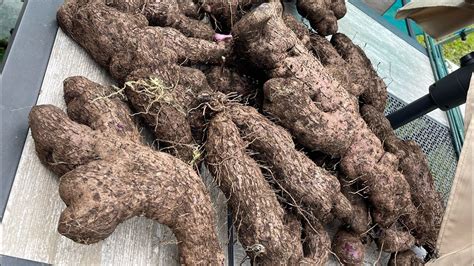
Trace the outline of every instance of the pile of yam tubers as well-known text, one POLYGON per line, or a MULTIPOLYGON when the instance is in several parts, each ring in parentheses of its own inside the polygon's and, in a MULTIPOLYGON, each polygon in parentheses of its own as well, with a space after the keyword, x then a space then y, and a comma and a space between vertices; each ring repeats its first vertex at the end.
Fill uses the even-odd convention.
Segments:
POLYGON ((67 207, 61 214, 58 231, 76 242, 91 244, 107 238, 120 223, 135 216, 145 216, 171 228, 178 241, 180 263, 192 265, 224 265, 224 252, 217 239, 215 209, 199 172, 200 166, 206 164, 218 186, 226 196, 238 237, 252 263, 259 265, 323 265, 332 255, 342 264, 361 265, 367 247, 373 240, 381 251, 392 253, 390 265, 423 264, 410 249, 416 245, 424 247, 431 256, 436 256, 436 242, 444 207, 435 189, 426 158, 417 144, 397 138, 383 113, 387 98, 386 86, 363 51, 342 33, 337 33, 337 20, 346 14, 345 0, 297 0, 296 5, 301 15, 309 20, 312 30, 288 13, 279 0, 68 0, 59 10, 57 16, 60 27, 89 53, 92 58, 109 72, 120 86, 102 86, 83 77, 70 77, 63 82, 67 113, 51 105, 34 106, 29 119, 38 155, 43 164, 60 177, 59 192, 67 207), (139 130, 141 124, 151 130, 159 146, 146 144, 139 130), (327 232, 326 225, 337 222, 340 226, 334 238, 327 232))

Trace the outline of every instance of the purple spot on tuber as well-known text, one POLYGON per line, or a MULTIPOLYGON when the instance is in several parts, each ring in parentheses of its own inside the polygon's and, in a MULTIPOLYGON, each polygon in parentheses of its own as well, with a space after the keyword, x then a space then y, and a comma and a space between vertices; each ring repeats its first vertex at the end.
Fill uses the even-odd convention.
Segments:
POLYGON ((215 33, 213 37, 213 39, 215 42, 219 42, 228 40, 232 39, 232 35, 230 34, 223 34, 215 33))

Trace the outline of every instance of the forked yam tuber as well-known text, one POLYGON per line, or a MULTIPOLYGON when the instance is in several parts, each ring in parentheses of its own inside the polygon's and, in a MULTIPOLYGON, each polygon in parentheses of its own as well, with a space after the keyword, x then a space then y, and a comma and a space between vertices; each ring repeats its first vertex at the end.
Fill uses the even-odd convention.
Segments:
POLYGON ((277 118, 280 123, 291 132, 298 142, 310 149, 341 157, 341 170, 352 179, 359 179, 365 182, 369 190, 369 198, 375 208, 373 217, 374 221, 387 228, 402 215, 411 215, 415 208, 411 201, 410 188, 402 173, 398 172, 398 160, 395 155, 384 151, 381 141, 372 133, 359 114, 357 99, 350 94, 327 73, 321 63, 314 58, 297 37, 284 23, 280 13, 281 7, 279 3, 265 3, 256 8, 237 23, 234 33, 238 52, 252 60, 255 65, 265 70, 270 78, 264 85, 265 98, 264 109, 267 113, 277 118))
POLYGON ((168 147, 171 152, 187 162, 193 161, 196 144, 193 138, 188 114, 193 102, 193 96, 203 90, 210 90, 205 76, 200 70, 180 65, 186 62, 197 63, 218 62, 229 52, 226 44, 218 44, 201 39, 189 38, 172 28, 150 27, 145 17, 140 14, 124 13, 100 3, 93 2, 78 8, 73 14, 66 6, 61 8, 58 14, 59 21, 64 30, 89 52, 98 63, 108 68, 113 77, 125 84, 125 92, 130 99, 135 110, 144 117, 150 127, 154 129, 156 138, 168 147))
POLYGON ((425 246, 430 252, 435 253, 436 242, 441 225, 444 209, 439 193, 435 190, 433 178, 430 171, 427 160, 420 147, 414 141, 405 141, 398 138, 395 134, 384 114, 380 112, 370 105, 366 105, 361 108, 361 113, 374 133, 383 141, 386 150, 393 153, 399 158, 400 162, 399 168, 404 174, 410 186, 412 200, 417 207, 416 220, 407 219, 403 222, 413 231, 418 243, 425 246))
POLYGON ((224 257, 217 238, 215 216, 211 201, 204 183, 190 166, 170 155, 155 151, 139 142, 138 131, 131 120, 129 108, 119 98, 103 96, 109 89, 98 85, 84 78, 74 77, 65 81, 65 97, 67 102, 69 117, 58 108, 50 105, 34 106, 29 117, 31 130, 37 152, 42 163, 60 176, 59 193, 67 207, 61 214, 58 229, 60 233, 77 242, 88 244, 95 243, 108 237, 120 223, 135 216, 144 216, 170 227, 177 238, 181 264, 222 264, 224 257))

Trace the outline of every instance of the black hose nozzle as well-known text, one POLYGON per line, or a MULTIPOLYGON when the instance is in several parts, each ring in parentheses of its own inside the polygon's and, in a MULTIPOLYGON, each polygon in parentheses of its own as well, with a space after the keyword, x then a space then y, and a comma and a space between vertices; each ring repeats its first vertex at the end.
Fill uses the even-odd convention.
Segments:
POLYGON ((429 94, 424 96, 402 108, 388 115, 387 118, 390 122, 393 129, 396 129, 432 111, 438 108, 445 111, 460 105, 466 102, 467 95, 469 88, 471 77, 474 70, 474 52, 471 53, 461 58, 461 68, 451 73, 438 81, 429 87, 429 94))

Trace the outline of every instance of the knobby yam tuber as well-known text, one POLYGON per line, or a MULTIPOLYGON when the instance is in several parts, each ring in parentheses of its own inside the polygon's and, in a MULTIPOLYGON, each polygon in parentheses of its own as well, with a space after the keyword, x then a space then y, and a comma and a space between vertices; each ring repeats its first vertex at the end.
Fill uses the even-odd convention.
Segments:
POLYGON ((73 77, 65 81, 65 97, 68 108, 69 117, 58 108, 50 105, 41 105, 32 108, 29 118, 31 130, 37 152, 42 163, 60 176, 59 193, 67 207, 61 214, 58 229, 60 233, 77 242, 88 244, 95 243, 108 237, 120 223, 135 216, 144 216, 170 227, 177 238, 181 264, 205 264, 222 265, 224 257, 217 238, 215 216, 211 201, 204 183, 190 166, 170 155, 155 151, 139 142, 138 131, 130 117, 130 110, 121 100, 107 93, 111 90, 80 77, 73 77))
POLYGON ((366 248, 362 242, 359 235, 345 230, 341 228, 336 234, 333 241, 333 250, 336 255, 340 261, 344 265, 362 265, 364 261, 366 248))
POLYGON ((337 20, 341 18, 345 15, 346 11, 345 0, 297 0, 296 4, 298 11, 301 15, 309 20, 311 27, 315 29, 319 34, 324 36, 331 35, 337 32, 338 29, 337 24, 337 20))
POLYGON ((359 113, 357 99, 346 91, 342 86, 327 73, 321 63, 316 60, 285 24, 281 16, 281 6, 277 3, 267 3, 259 6, 239 21, 235 27, 234 35, 238 52, 252 60, 255 65, 265 70, 270 78, 264 85, 265 98, 264 109, 267 113, 277 118, 280 123, 291 132, 298 142, 310 149, 341 157, 341 170, 350 178, 363 180, 368 187, 371 202, 374 207, 374 221, 387 228, 402 215, 411 215, 415 208, 411 201, 410 188, 402 173, 398 171, 398 160, 395 155, 384 151, 382 143, 369 129, 359 113))
POLYGON ((58 13, 58 21, 63 28, 72 28, 73 24, 72 20, 75 13, 83 6, 97 4, 104 4, 126 13, 141 14, 145 16, 151 26, 171 27, 177 29, 185 35, 190 37, 194 37, 208 40, 212 40, 215 32, 209 24, 199 20, 199 12, 198 7, 192 0, 67 0, 58 13))
POLYGON ((411 195, 413 201, 416 206, 416 219, 407 219, 403 222, 413 231, 418 243, 425 246, 430 252, 435 253, 436 241, 441 225, 444 209, 439 193, 435 190, 433 178, 430 171, 427 160, 420 147, 414 141, 405 141, 398 138, 395 134, 384 114, 380 112, 370 105, 364 105, 361 109, 361 113, 374 133, 383 141, 386 150, 393 153, 399 158, 400 162, 399 168, 404 174, 406 179, 410 185, 411 195))
POLYGON ((164 143, 177 156, 187 162, 193 161, 196 144, 193 138, 188 113, 192 106, 194 95, 204 90, 210 90, 204 74, 200 70, 181 65, 187 62, 196 63, 219 62, 228 52, 227 44, 218 44, 201 39, 189 38, 172 28, 150 27, 145 17, 140 14, 124 13, 98 2, 92 2, 77 8, 73 14, 66 6, 61 8, 58 13, 58 17, 60 24, 66 32, 88 51, 97 62, 107 68, 115 79, 125 84, 125 92, 130 99, 134 109, 142 115, 150 126, 154 129, 156 137, 164 143))
POLYGON ((119 223, 133 216, 143 215, 170 226, 180 242, 181 262, 189 264, 222 264, 223 256, 216 238, 213 209, 205 188, 199 177, 187 163, 206 162, 221 189, 227 197, 239 238, 254 264, 325 264, 330 253, 331 239, 323 226, 336 216, 343 226, 334 239, 333 250, 345 264, 361 264, 365 248, 363 236, 375 236, 380 249, 410 257, 405 251, 417 243, 433 250, 443 210, 425 159, 418 146, 398 139, 382 114, 387 98, 386 87, 362 49, 337 30, 337 19, 345 14, 344 1, 298 0, 298 10, 308 18, 320 35, 312 33, 300 22, 284 13, 280 1, 244 0, 171 0, 74 0, 66 3, 58 12, 58 21, 63 30, 89 52, 98 63, 106 68, 123 88, 113 90, 78 77, 65 81, 65 96, 69 117, 53 106, 34 107, 30 116, 33 138, 41 161, 61 177, 61 195, 68 207, 61 216, 59 231, 78 242, 91 243, 108 237, 119 223), (141 116, 167 151, 180 159, 143 145, 128 108, 118 95, 127 97, 135 114, 141 116), (325 170, 307 156, 302 149, 331 157, 333 168, 325 170), (209 15, 217 31, 232 34, 217 37, 217 43, 209 41, 215 36, 211 26, 200 20, 203 12, 209 15), (206 157, 201 156, 200 144, 205 147, 206 157), (330 41, 321 35, 333 34, 330 41), (251 6, 267 2, 252 10, 251 6), (245 105, 235 101, 246 100, 245 105))
POLYGON ((303 255, 296 253, 297 249, 294 242, 284 222, 285 213, 280 205, 274 192, 265 179, 258 165, 245 151, 246 146, 240 135, 237 127, 225 113, 219 113, 210 121, 207 140, 205 147, 207 152, 206 156, 208 165, 220 188, 226 196, 235 220, 234 225, 238 232, 240 241, 254 263, 271 265, 278 264, 296 264, 303 255))

